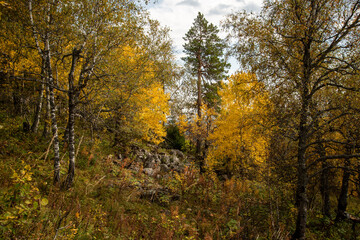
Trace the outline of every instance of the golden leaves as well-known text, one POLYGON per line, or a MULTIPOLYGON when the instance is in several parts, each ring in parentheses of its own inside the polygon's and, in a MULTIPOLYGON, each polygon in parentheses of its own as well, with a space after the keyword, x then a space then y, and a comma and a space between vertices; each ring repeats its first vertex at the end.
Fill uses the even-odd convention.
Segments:
POLYGON ((258 82, 254 74, 246 73, 237 73, 229 78, 228 82, 223 84, 223 88, 219 93, 222 99, 221 106, 221 111, 215 123, 215 129, 210 135, 208 139, 212 144, 207 157, 206 162, 209 169, 225 168, 229 171, 236 171, 242 168, 247 168, 254 165, 260 165, 264 160, 266 156, 267 146, 268 138, 267 140, 265 125, 266 125, 269 106, 269 98, 262 84, 258 82))
POLYGON ((137 95, 138 101, 142 103, 140 110, 137 114, 136 119, 138 122, 139 126, 141 126, 143 134, 143 140, 151 142, 158 144, 163 141, 163 137, 167 134, 163 125, 166 121, 166 117, 169 113, 169 107, 168 103, 169 99, 169 95, 164 93, 163 87, 158 83, 153 83, 149 88, 144 88, 142 92, 137 95))

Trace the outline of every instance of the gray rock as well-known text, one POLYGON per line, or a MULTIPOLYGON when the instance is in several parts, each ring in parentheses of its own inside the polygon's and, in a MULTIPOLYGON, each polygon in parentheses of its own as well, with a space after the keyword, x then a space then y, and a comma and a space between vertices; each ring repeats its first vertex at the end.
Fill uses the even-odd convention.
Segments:
POLYGON ((160 165, 156 165, 154 169, 153 167, 154 171, 154 174, 155 176, 159 174, 161 170, 161 169, 160 165))
POLYGON ((154 169, 152 168, 144 168, 143 171, 146 175, 151 176, 155 175, 154 174, 154 169))
POLYGON ((135 162, 131 163, 131 165, 129 167, 129 169, 135 171, 135 172, 139 172, 140 168, 139 164, 135 162))
POLYGON ((170 159, 171 164, 178 165, 180 164, 180 160, 175 156, 171 156, 170 159))
POLYGON ((161 163, 161 161, 158 155, 156 155, 154 159, 155 160, 155 164, 158 165, 162 164, 161 163))
POLYGON ((184 153, 181 151, 176 149, 172 149, 171 151, 170 149, 170 154, 177 157, 181 159, 184 159, 185 157, 184 153))
POLYGON ((177 156, 177 157, 181 159, 185 159, 185 156, 183 152, 179 150, 176 150, 177 156))
POLYGON ((156 163, 154 159, 149 159, 144 163, 144 167, 147 168, 154 168, 156 165, 156 163))
POLYGON ((164 155, 163 157, 162 155, 161 162, 162 163, 168 165, 170 162, 170 157, 168 155, 164 155))
MULTIPOLYGON (((141 166, 144 166, 142 172, 149 176, 154 177, 159 176, 159 172, 168 173, 172 170, 179 172, 183 171, 185 165, 188 164, 187 157, 180 151, 175 149, 169 150, 168 154, 165 152, 158 152, 158 150, 154 150, 150 151, 143 149, 137 146, 133 146, 131 156, 130 158, 135 160, 129 162, 125 167, 135 171, 141 171, 141 166)), ((125 163, 124 158, 121 154, 114 155, 116 156, 109 155, 107 159, 111 159, 114 165, 121 166, 125 163)), ((163 173, 161 176, 164 177, 163 173)))
POLYGON ((168 165, 164 164, 160 164, 160 171, 166 173, 170 171, 170 167, 169 169, 168 165))

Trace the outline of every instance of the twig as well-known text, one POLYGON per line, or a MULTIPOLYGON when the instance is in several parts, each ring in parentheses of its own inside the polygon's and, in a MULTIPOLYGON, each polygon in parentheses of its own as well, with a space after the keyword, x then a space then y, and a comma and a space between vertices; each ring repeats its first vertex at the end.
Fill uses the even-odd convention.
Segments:
POLYGON ((84 135, 83 135, 80 140, 78 146, 76 153, 75 158, 77 158, 81 144, 83 139, 84 135))
POLYGON ((69 227, 71 224, 68 225, 63 227, 60 227, 63 220, 69 215, 70 211, 66 212, 64 216, 61 217, 61 210, 59 210, 59 218, 60 218, 58 223, 57 226, 56 232, 54 238, 54 240, 56 239, 58 234, 59 230, 69 227))
POLYGON ((50 150, 50 148, 54 140, 55 136, 54 136, 51 141, 47 149, 47 151, 42 154, 39 158, 40 159, 45 155, 44 161, 45 160, 46 160, 47 157, 50 150))
POLYGON ((131 197, 137 190, 138 189, 134 189, 128 196, 127 201, 128 203, 131 197))
POLYGON ((63 162, 63 160, 67 152, 65 152, 62 157, 60 161, 61 165, 63 162))
POLYGON ((98 184, 101 182, 99 181, 101 181, 107 176, 105 175, 99 179, 96 183, 92 184, 88 184, 86 187, 85 191, 85 195, 87 195, 88 191, 87 189, 89 186, 94 187, 98 184))

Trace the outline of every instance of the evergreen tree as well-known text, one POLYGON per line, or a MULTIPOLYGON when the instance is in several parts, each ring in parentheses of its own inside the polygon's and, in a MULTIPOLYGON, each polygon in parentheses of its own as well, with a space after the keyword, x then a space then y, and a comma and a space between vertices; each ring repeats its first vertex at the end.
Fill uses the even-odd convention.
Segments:
MULTIPOLYGON (((215 107, 219 97, 217 91, 220 82, 225 76, 229 65, 224 58, 224 50, 226 46, 225 42, 218 35, 219 31, 217 27, 206 20, 203 14, 199 12, 197 17, 194 22, 193 25, 186 34, 184 38, 186 42, 183 47, 187 56, 183 58, 187 68, 191 75, 197 78, 197 101, 196 105, 198 118, 199 118, 198 125, 200 125, 201 113, 201 108, 203 104, 203 100, 209 107, 215 107)), ((198 155, 201 151, 201 139, 197 139, 196 151, 198 155)))

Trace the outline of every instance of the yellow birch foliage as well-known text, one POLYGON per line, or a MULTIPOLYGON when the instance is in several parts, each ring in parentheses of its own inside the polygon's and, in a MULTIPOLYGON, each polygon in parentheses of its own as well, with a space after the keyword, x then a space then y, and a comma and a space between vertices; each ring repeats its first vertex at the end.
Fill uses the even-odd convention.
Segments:
POLYGON ((163 87, 159 83, 155 82, 149 87, 144 89, 138 94, 137 99, 141 103, 140 111, 136 115, 135 120, 137 123, 137 127, 142 131, 143 140, 151 142, 158 144, 163 141, 163 139, 166 135, 166 131, 164 127, 164 123, 166 122, 166 118, 169 113, 169 95, 164 93, 163 87))
POLYGON ((215 122, 215 127, 213 132, 209 135, 208 140, 212 143, 207 156, 206 163, 207 167, 211 170, 224 170, 231 173, 240 172, 246 172, 251 169, 259 167, 265 160, 267 153, 268 139, 267 134, 269 130, 266 126, 270 123, 268 119, 270 101, 262 83, 258 82, 254 74, 241 72, 235 74, 230 77, 227 83, 222 83, 222 88, 219 92, 221 99, 221 111, 215 122))
POLYGON ((119 132, 121 136, 127 139, 126 141, 133 141, 144 140, 156 144, 162 142, 166 132, 163 126, 169 113, 169 95, 164 92, 163 85, 156 76, 155 72, 156 64, 147 57, 144 49, 137 47, 126 45, 115 49, 109 59, 112 63, 109 71, 114 77, 106 80, 106 87, 102 87, 100 82, 99 90, 94 93, 94 100, 103 111, 100 116, 108 121, 112 120, 119 123, 114 130, 119 132))

